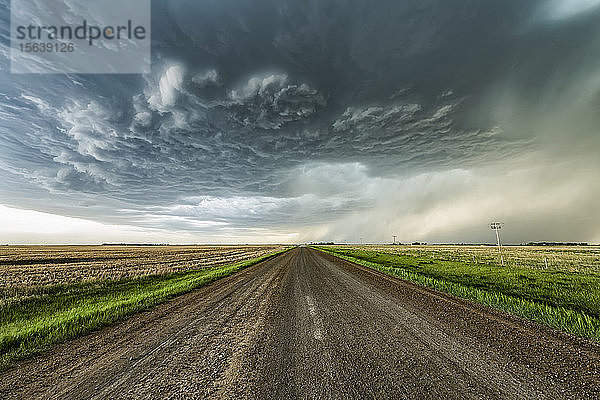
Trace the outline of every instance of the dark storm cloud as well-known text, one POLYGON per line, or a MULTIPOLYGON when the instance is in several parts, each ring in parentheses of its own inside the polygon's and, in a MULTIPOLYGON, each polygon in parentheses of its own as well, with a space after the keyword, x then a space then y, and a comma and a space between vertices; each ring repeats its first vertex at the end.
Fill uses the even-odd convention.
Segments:
MULTIPOLYGON (((450 1, 444 0, 398 1, 189 1, 153 2, 153 73, 148 75, 43 75, 23 76, 9 75, 4 26, 0 82, 0 173, 7 184, 2 189, 3 203, 46 210, 45 196, 28 196, 36 187, 50 198, 60 198, 71 214, 112 221, 116 216, 143 225, 148 213, 157 216, 149 225, 195 230, 201 221, 282 229, 335 220, 379 204, 376 200, 385 187, 405 188, 396 178, 453 170, 485 168, 560 143, 558 127, 568 128, 584 148, 596 143, 593 135, 599 98, 600 31, 598 7, 573 0, 570 8, 554 1, 450 1), (584 91, 588 97, 574 107, 573 99, 584 91), (305 183, 305 177, 326 182, 323 186, 305 183), (98 208, 89 208, 87 201, 105 204, 98 208)), ((4 1, 3 22, 9 14, 4 1)))
POLYGON ((192 194, 202 191, 223 195, 228 193, 282 195, 281 185, 287 179, 286 172, 296 166, 312 160, 359 160, 380 168, 420 168, 430 165, 441 167, 476 162, 485 146, 496 151, 496 156, 507 154, 516 144, 501 139, 498 128, 470 130, 454 126, 452 117, 459 105, 454 99, 427 112, 419 104, 395 102, 383 105, 348 108, 334 120, 319 120, 319 114, 326 105, 324 96, 306 83, 289 82, 285 75, 262 75, 250 77, 246 82, 210 99, 205 97, 183 65, 166 65, 157 76, 147 78, 147 86, 139 93, 133 94, 129 104, 83 94, 56 107, 30 93, 9 99, 15 112, 13 122, 16 126, 6 136, 14 136, 14 141, 5 148, 14 157, 21 154, 22 173, 40 181, 50 189, 111 193, 118 197, 140 197, 153 201, 162 195, 173 201, 172 195, 192 194), (43 169, 30 162, 32 153, 46 162, 43 169), (25 122, 19 115, 29 114, 25 122))

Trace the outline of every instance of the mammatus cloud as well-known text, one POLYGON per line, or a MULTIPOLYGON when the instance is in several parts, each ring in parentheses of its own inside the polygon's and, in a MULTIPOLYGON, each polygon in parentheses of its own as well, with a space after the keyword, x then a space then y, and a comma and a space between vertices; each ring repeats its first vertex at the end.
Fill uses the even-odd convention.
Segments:
POLYGON ((485 241, 488 221, 500 218, 507 222, 507 240, 600 240, 594 201, 598 193, 598 119, 600 26, 592 18, 600 14, 594 1, 506 1, 468 2, 457 8, 445 1, 399 2, 334 1, 305 7, 293 2, 259 0, 245 4, 160 1, 153 9, 153 72, 147 75, 9 76, 6 43, 0 43, 0 204, 92 221, 117 228, 99 229, 98 241, 110 241, 110 232, 124 229, 168 236, 174 242, 229 240, 251 241, 252 235, 280 240, 357 240, 388 241, 393 233, 406 240, 485 241))
POLYGON ((201 88, 212 86, 217 86, 221 85, 220 79, 218 74, 215 69, 211 69, 206 71, 198 73, 192 77, 192 81, 196 84, 201 88))
POLYGON ((484 157, 489 160, 510 157, 517 148, 521 151, 529 145, 525 140, 507 140, 502 137, 502 130, 499 126, 486 129, 470 129, 457 126, 454 120, 459 104, 458 100, 436 106, 428 111, 418 104, 395 104, 348 108, 341 116, 333 122, 329 141, 337 146, 349 146, 362 155, 367 154, 374 159, 380 158, 382 164, 388 164, 391 168, 408 167, 412 169, 427 168, 456 168, 480 163, 484 157), (388 158, 393 154, 394 159, 388 158))
POLYGON ((50 190, 82 190, 137 201, 137 197, 152 192, 158 202, 173 202, 179 197, 193 196, 199 191, 213 192, 221 196, 249 193, 271 196, 285 196, 284 184, 289 170, 317 159, 334 159, 339 156, 367 161, 382 172, 396 166, 411 167, 433 165, 439 168, 476 161, 487 153, 481 147, 495 151, 494 157, 510 154, 520 142, 499 139, 497 127, 486 131, 465 129, 454 126, 453 114, 460 104, 456 101, 427 110, 413 103, 348 108, 335 118, 317 124, 313 121, 326 103, 322 94, 304 83, 291 83, 286 75, 267 75, 249 78, 242 84, 209 99, 193 85, 194 76, 178 64, 165 66, 156 76, 146 77, 146 88, 115 106, 108 98, 80 98, 55 106, 33 94, 22 94, 18 99, 18 111, 30 113, 29 119, 40 121, 18 135, 20 140, 12 144, 12 154, 38 154, 48 159, 42 170, 22 159, 23 172, 50 190), (246 181, 250 173, 255 178, 263 178, 266 183, 246 181), (176 197, 171 187, 177 187, 176 197))
POLYGON ((226 107, 232 111, 236 120, 243 125, 264 129, 280 129, 285 125, 289 123, 306 120, 318 112, 318 108, 324 107, 326 103, 324 97, 316 90, 305 84, 289 84, 287 76, 282 74, 276 74, 263 77, 253 77, 241 88, 232 90, 229 94, 230 103, 226 103, 226 107))
POLYGON ((179 65, 173 65, 166 68, 164 72, 160 77, 157 87, 153 86, 149 88, 150 92, 147 95, 147 102, 150 109, 163 113, 172 111, 177 99, 183 88, 184 72, 184 68, 179 65))

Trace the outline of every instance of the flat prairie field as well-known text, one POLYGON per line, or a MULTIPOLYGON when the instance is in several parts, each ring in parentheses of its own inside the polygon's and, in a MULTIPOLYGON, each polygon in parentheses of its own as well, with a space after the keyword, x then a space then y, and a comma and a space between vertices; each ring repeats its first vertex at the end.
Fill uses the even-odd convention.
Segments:
POLYGON ((388 245, 337 246, 318 246, 322 250, 343 258, 397 277, 468 299, 574 334, 600 341, 600 246, 503 246, 501 256, 498 247, 486 246, 440 245, 418 246, 388 245))
MULTIPOLYGON (((543 270, 557 270, 565 272, 575 272, 600 275, 600 246, 514 246, 502 246, 502 256, 504 260, 504 265, 510 267, 519 267, 543 270)), ((379 252, 398 255, 436 259, 443 261, 455 261, 473 264, 501 265, 500 252, 496 246, 478 245, 367 245, 357 246, 347 245, 342 248, 379 252)))
POLYGON ((285 250, 290 247, 276 245, 254 246, 4 246, 0 247, 0 370, 9 367, 14 361, 34 355, 56 343, 82 335, 115 322, 253 265, 285 250))
POLYGON ((17 288, 109 280, 115 280, 198 270, 228 264, 259 257, 282 250, 284 246, 270 245, 234 246, 110 246, 0 246, 0 290, 17 288))

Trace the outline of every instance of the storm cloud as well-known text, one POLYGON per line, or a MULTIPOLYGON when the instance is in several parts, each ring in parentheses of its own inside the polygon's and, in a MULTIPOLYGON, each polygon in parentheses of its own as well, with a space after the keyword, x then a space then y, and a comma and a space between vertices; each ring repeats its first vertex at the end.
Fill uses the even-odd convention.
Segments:
MULTIPOLYGON (((8 207, 50 213, 114 227, 128 239, 177 242, 347 240, 389 241, 394 234, 404 241, 492 241, 487 224, 496 218, 506 222, 506 239, 513 242, 543 240, 600 241, 600 228, 596 202, 599 194, 600 104, 600 2, 589 0, 553 1, 321 1, 188 1, 152 2, 152 73, 144 75, 11 75, 8 54, 9 2, 0 2, 2 23, 0 61, 0 204, 8 207)), ((109 229, 99 229, 96 241, 111 241, 109 229)), ((26 240, 6 229, 1 241, 26 240)))

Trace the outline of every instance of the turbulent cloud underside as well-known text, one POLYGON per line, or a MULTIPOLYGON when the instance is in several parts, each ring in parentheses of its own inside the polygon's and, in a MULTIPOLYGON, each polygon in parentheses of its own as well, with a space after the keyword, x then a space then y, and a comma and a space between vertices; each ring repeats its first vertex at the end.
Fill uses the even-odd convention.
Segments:
MULTIPOLYGON (((597 1, 452 1, 430 0, 417 2, 315 1, 302 6, 295 1, 259 1, 244 2, 153 2, 153 68, 149 75, 10 75, 4 27, 0 67, 0 177, 1 215, 14 216, 17 208, 41 211, 57 226, 69 224, 68 217, 83 221, 81 232, 101 224, 85 241, 111 241, 111 231, 128 240, 184 242, 342 240, 388 241, 395 234, 403 240, 491 242, 486 223, 497 218, 506 222, 507 241, 552 240, 600 241, 595 201, 600 193, 598 174, 600 83, 600 26, 595 22, 600 14, 597 1)), ((25 233, 4 228, 2 241, 27 241, 25 233)), ((73 237, 57 231, 55 242, 72 241, 73 237)), ((3 2, 1 18, 8 22, 8 3, 3 2)), ((49 236, 33 236, 32 241, 50 241, 49 236)))

